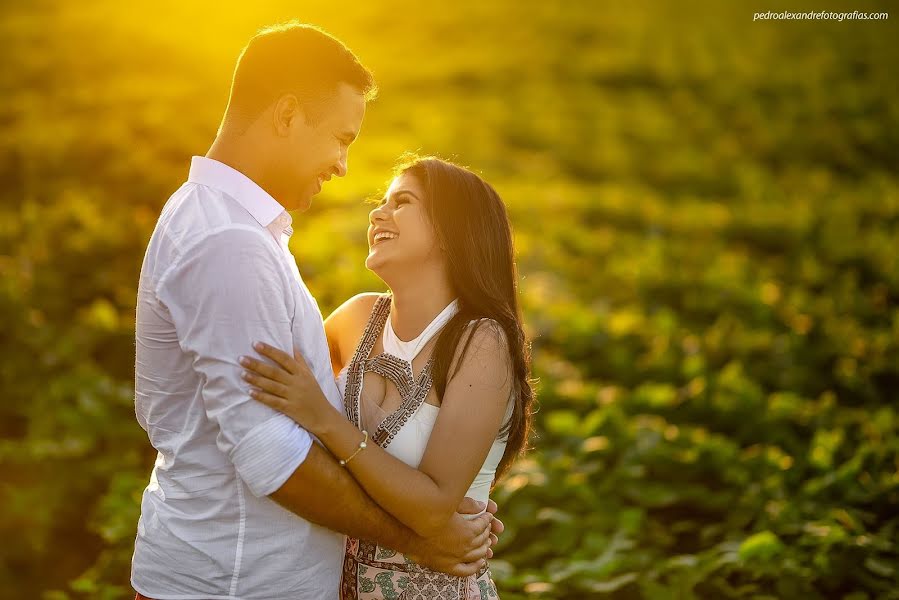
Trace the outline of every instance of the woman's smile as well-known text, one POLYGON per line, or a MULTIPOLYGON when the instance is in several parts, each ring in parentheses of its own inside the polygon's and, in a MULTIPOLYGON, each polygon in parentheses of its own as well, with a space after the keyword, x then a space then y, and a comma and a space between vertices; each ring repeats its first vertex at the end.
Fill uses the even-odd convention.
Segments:
POLYGON ((374 234, 373 239, 373 245, 386 241, 392 240, 397 238, 399 236, 396 233, 387 231, 381 231, 374 234))

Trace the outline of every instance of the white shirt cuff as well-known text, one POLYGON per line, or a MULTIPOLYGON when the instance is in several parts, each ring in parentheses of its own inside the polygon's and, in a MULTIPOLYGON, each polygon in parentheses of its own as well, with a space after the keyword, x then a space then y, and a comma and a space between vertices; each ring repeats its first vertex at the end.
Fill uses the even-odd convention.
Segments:
POLYGON ((256 497, 263 497, 277 491, 305 459, 313 442, 312 437, 287 416, 280 414, 253 427, 232 450, 230 458, 241 478, 256 497))

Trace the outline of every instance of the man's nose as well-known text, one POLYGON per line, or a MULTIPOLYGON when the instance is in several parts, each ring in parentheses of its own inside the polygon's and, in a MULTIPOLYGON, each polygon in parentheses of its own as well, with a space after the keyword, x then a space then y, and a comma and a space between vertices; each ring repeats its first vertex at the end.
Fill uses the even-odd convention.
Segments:
POLYGON ((346 152, 344 152, 335 166, 335 175, 339 177, 344 177, 347 173, 347 160, 348 156, 346 152))

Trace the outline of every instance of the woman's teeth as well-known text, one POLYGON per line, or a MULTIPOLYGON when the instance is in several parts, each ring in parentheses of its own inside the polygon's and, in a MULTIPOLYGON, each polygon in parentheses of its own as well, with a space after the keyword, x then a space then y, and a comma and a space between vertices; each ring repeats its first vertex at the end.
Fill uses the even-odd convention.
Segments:
POLYGON ((397 238, 399 235, 391 232, 380 232, 374 236, 374 244, 384 240, 393 239, 397 238))

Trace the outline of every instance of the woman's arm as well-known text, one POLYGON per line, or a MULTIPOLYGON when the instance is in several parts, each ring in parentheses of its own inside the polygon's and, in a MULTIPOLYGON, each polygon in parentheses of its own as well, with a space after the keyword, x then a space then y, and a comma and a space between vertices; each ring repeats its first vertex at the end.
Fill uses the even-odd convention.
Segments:
MULTIPOLYGON (((453 514, 484 462, 501 426, 510 395, 512 378, 508 351, 502 331, 494 324, 485 324, 475 329, 471 344, 458 370, 447 385, 440 412, 419 468, 415 469, 395 458, 372 442, 346 465, 368 494, 388 512, 423 537, 441 530, 453 514)), ((338 459, 344 459, 356 452, 364 435, 329 404, 299 356, 293 358, 273 348, 263 345, 256 349, 277 363, 275 367, 250 359, 244 365, 253 372, 244 378, 261 390, 253 395, 258 400, 290 416, 318 437, 338 459)))

